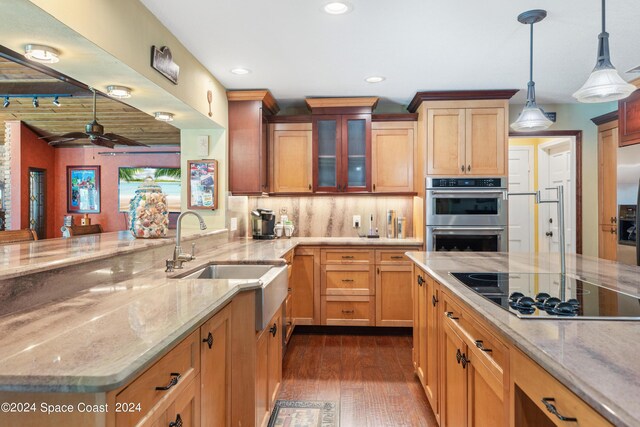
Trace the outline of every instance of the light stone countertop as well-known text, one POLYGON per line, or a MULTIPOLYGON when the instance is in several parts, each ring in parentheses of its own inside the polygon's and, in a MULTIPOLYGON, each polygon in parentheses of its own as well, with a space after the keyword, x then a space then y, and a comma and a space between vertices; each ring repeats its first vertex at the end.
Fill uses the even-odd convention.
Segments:
MULTIPOLYGON (((283 263, 281 256, 298 245, 336 245, 408 247, 419 247, 422 243, 416 239, 314 238, 300 238, 269 240, 238 239, 230 240, 223 236, 225 229, 186 237, 183 241, 216 237, 213 249, 199 250, 197 259, 185 265, 185 269, 177 273, 164 273, 164 263, 157 262, 145 271, 133 274, 118 281, 88 287, 58 300, 0 317, 0 391, 49 392, 101 392, 115 389, 131 380, 228 303, 237 293, 257 288, 256 282, 234 280, 174 279, 211 262, 252 263, 283 263)), ((82 267, 83 262, 120 256, 167 244, 167 255, 171 254, 172 239, 136 240, 127 233, 104 233, 97 235, 23 243, 0 246, 0 278, 8 282, 25 279, 16 277, 31 273, 49 275, 48 270, 60 281, 74 280, 64 276, 65 266, 82 267)))
MULTIPOLYGON (((534 360, 615 425, 632 427, 640 425, 640 365, 637 359, 640 352, 640 321, 582 320, 571 319, 553 320, 521 319, 484 298, 450 276, 449 272, 467 272, 560 273, 557 254, 535 256, 530 254, 410 252, 409 257, 453 294, 472 307, 476 314, 488 322, 514 345, 534 360)), ((567 273, 636 296, 640 296, 640 268, 583 256, 567 255, 567 273)))

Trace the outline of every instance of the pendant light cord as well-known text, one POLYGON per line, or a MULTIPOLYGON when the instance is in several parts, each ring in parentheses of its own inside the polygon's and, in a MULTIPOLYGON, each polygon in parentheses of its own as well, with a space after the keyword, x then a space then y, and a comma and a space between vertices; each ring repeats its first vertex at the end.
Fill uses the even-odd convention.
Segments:
POLYGON ((603 33, 607 32, 605 30, 605 0, 602 0, 602 33, 603 33))
POLYGON ((533 23, 531 23, 530 26, 530 82, 534 81, 533 80, 533 23))

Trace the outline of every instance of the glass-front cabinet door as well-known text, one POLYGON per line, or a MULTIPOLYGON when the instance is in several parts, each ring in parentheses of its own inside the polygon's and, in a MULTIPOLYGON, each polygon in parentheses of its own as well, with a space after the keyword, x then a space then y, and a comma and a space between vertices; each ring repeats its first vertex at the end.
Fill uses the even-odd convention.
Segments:
POLYGON ((314 150, 314 190, 320 192, 347 192, 370 191, 371 161, 371 148, 370 115, 319 115, 313 118, 314 150))

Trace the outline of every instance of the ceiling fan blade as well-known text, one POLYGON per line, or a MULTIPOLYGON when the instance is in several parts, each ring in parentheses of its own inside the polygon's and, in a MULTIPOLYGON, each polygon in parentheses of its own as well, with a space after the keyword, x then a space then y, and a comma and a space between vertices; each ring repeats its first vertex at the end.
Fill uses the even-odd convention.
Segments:
POLYGON ((143 146, 148 147, 148 145, 137 141, 135 141, 120 135, 112 133, 107 133, 102 136, 109 138, 110 140, 115 142, 119 144, 130 146, 143 146))
POLYGON ((115 143, 105 138, 99 137, 98 138, 91 140, 91 143, 95 145, 101 146, 113 149, 115 147, 115 143))
POLYGON ((80 139, 87 138, 90 136, 85 133, 81 132, 71 132, 66 134, 58 135, 54 135, 39 137, 39 139, 52 139, 52 142, 57 141, 63 139, 80 139))
POLYGON ((49 141, 48 144, 49 146, 53 146, 54 147, 65 143, 74 141, 80 139, 78 138, 65 138, 56 140, 52 141, 49 141))

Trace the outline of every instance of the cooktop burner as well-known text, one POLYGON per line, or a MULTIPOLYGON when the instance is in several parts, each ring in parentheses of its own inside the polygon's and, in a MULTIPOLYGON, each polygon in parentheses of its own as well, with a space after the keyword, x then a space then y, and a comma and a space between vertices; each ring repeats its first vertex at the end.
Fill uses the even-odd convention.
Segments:
POLYGON ((485 272, 456 273, 452 271, 452 276, 484 297, 521 318, 541 319, 550 318, 562 318, 636 320, 640 320, 640 298, 626 294, 583 280, 558 274, 485 272), (561 295, 563 280, 565 292, 561 295))

